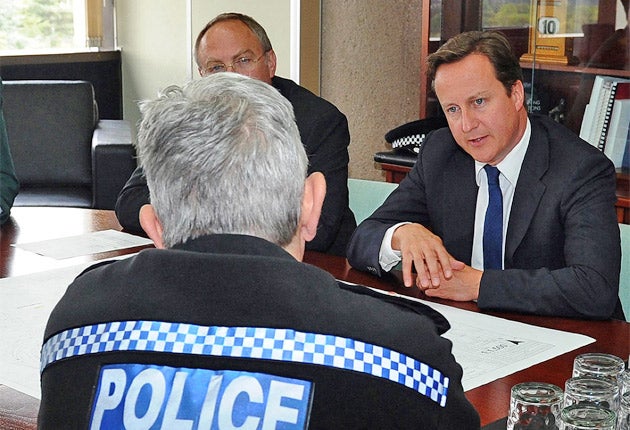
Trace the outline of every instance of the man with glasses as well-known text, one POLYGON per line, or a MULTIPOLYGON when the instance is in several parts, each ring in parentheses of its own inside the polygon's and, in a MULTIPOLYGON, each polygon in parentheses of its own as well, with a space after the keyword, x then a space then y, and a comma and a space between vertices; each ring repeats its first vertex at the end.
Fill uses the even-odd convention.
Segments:
MULTIPOLYGON (((327 184, 327 193, 316 237, 306 245, 308 249, 344 256, 347 243, 356 225, 354 216, 349 208, 347 183, 349 155, 347 149, 350 139, 346 117, 333 105, 290 80, 275 76, 276 56, 265 30, 251 17, 237 13, 224 13, 211 20, 200 32, 195 43, 195 59, 201 76, 228 71, 246 75, 274 86, 293 106, 300 135, 309 159, 309 174, 318 171, 324 174, 327 184)), ((124 229, 131 232, 144 232, 138 218, 143 206, 149 204, 149 193, 142 170, 138 168, 130 178, 120 194, 116 206, 117 217, 124 229)))

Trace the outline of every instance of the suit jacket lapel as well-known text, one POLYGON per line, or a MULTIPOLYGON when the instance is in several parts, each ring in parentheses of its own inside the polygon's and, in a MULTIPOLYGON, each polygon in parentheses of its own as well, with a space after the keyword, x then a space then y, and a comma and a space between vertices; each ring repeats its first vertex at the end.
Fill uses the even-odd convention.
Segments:
POLYGON ((537 121, 531 120, 532 130, 529 145, 521 168, 514 195, 508 225, 505 252, 505 261, 509 262, 512 258, 516 249, 522 241, 528 229, 535 212, 539 205, 546 188, 541 179, 548 169, 549 163, 549 145, 547 136, 537 121))

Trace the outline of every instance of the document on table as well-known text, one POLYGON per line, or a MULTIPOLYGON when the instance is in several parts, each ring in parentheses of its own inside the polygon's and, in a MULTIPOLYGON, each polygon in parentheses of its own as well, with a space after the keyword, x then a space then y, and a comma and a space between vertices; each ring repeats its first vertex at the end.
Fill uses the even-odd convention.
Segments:
POLYGON ((0 304, 0 383, 40 399, 39 370, 39 355, 42 344, 45 327, 50 313, 75 277, 94 262, 90 262, 48 271, 0 279, 0 290, 2 297, 0 304))
POLYGON ((462 385, 465 391, 467 391, 583 346, 595 342, 593 338, 580 334, 540 327, 483 314, 380 290, 372 289, 377 292, 393 295, 422 303, 438 311, 450 322, 451 329, 442 336, 451 340, 453 344, 452 353, 463 369, 462 385))
POLYGON ((15 244, 13 246, 45 256, 57 259, 62 259, 111 251, 141 246, 149 245, 153 243, 150 239, 114 230, 105 230, 80 235, 27 243, 15 244))

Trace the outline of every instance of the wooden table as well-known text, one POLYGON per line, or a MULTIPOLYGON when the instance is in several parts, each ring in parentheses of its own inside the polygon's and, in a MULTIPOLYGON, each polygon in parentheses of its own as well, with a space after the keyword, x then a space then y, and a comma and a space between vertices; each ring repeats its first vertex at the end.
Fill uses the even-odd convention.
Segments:
MULTIPOLYGON (((0 232, 0 278, 25 274, 37 271, 59 268, 60 262, 51 258, 46 258, 10 245, 17 243, 24 243, 78 235, 90 232, 112 229, 121 231, 121 227, 118 222, 113 211, 73 208, 51 207, 17 207, 12 209, 12 215, 9 221, 2 226, 0 232)), ((121 251, 117 251, 73 258, 69 261, 77 264, 130 253, 137 252, 140 248, 134 248, 121 251)))
MULTIPOLYGON (((469 391, 465 394, 479 412, 483 426, 491 424, 505 417, 508 411, 510 388, 517 383, 527 381, 540 381, 553 383, 562 387, 571 374, 573 360, 576 355, 586 352, 602 352, 614 354, 627 360, 630 353, 630 324, 622 321, 590 321, 530 316, 504 313, 491 313, 497 316, 539 326, 580 333, 595 338, 596 342, 469 391)), ((55 260, 9 246, 14 243, 34 241, 67 236, 108 229, 121 229, 112 211, 65 208, 14 208, 13 219, 0 230, 0 277, 13 276, 43 269, 53 269, 61 263, 55 260)), ((314 252, 306 252, 305 261, 326 270, 339 279, 426 299, 418 290, 404 288, 399 273, 380 278, 352 269, 345 258, 332 256, 314 252)), ((36 428, 38 400, 10 388, 0 385, 0 429, 27 429, 36 428)), ((112 257, 138 251, 140 247, 126 250, 75 258, 77 263, 112 257)), ((478 307, 473 303, 458 303, 434 300, 478 313, 478 307)))

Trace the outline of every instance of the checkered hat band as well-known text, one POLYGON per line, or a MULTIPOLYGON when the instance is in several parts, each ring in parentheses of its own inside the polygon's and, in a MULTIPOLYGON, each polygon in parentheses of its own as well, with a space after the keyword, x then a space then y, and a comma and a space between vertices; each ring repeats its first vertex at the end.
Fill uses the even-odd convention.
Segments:
POLYGON ((393 149, 400 148, 408 146, 416 145, 417 146, 421 145, 425 137, 425 134, 417 134, 415 135, 411 135, 402 137, 395 140, 391 143, 393 149))
POLYGON ((442 406, 446 404, 449 379, 439 371, 402 353, 376 345, 338 336, 302 332, 289 329, 250 327, 201 326, 188 324, 150 321, 123 321, 86 326, 65 331, 50 338, 43 346, 41 356, 41 371, 58 360, 89 354, 124 351, 158 352, 270 360, 319 365, 364 373, 404 385, 428 397, 442 406))

